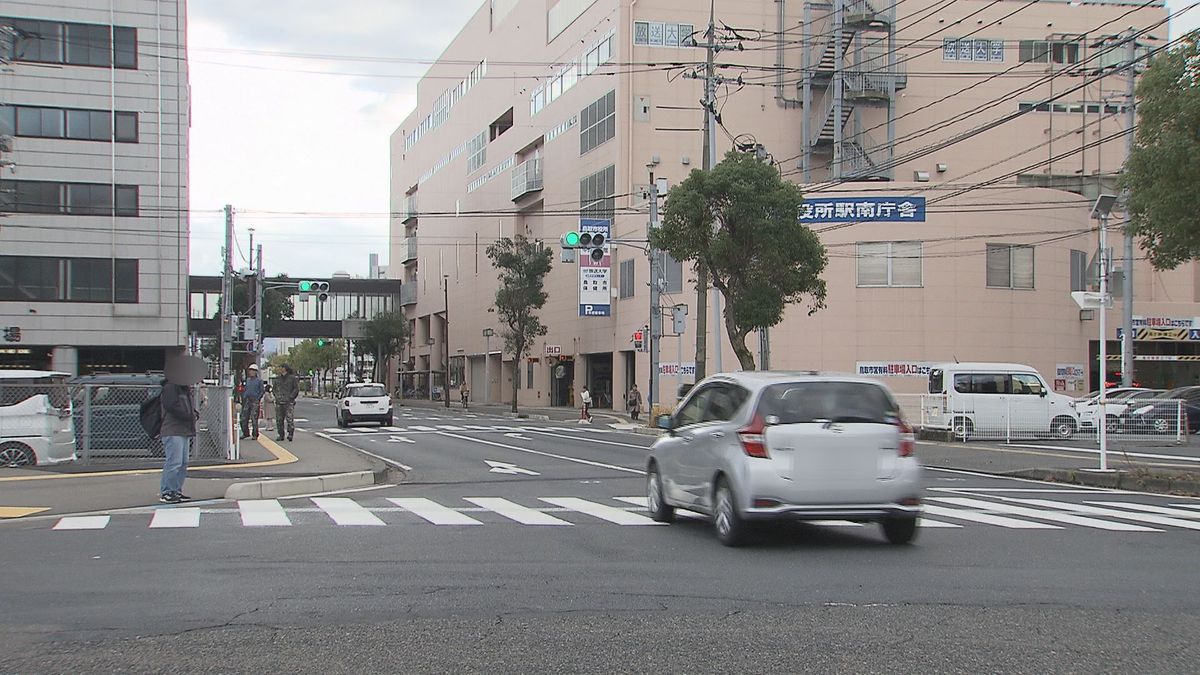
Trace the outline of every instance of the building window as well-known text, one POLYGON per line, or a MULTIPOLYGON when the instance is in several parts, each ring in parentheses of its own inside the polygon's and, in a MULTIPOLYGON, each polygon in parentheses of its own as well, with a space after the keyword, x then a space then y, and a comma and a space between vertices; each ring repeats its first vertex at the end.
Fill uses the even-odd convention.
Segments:
POLYGON ((859 242, 857 246, 857 285, 861 287, 918 287, 922 285, 922 242, 859 242))
POLYGON ((1019 45, 1019 58, 1020 62, 1034 63, 1074 64, 1079 62, 1081 51, 1081 43, 1073 41, 1052 41, 1020 40, 1019 45))
POLYGON ((596 147, 611 139, 615 136, 615 90, 609 92, 585 108, 581 111, 580 144, 580 154, 585 154, 596 147))
POLYGON ((1088 286, 1087 279, 1087 271, 1088 261, 1086 252, 1078 250, 1070 250, 1070 275, 1071 291, 1086 291, 1088 286))
POLYGON ((527 389, 534 389, 535 369, 535 362, 532 360, 527 360, 527 371, 526 375, 527 389))
POLYGON ((681 262, 676 260, 668 253, 663 250, 660 260, 660 278, 663 283, 662 288, 662 292, 667 294, 682 292, 683 286, 683 266, 681 262))
POLYGON ((580 180, 580 218, 602 219, 612 221, 614 210, 615 178, 615 166, 609 166, 580 180))
POLYGON ((623 299, 633 297, 635 293, 634 260, 625 260, 620 263, 619 270, 619 297, 623 299))
POLYGON ((994 288, 1034 289, 1034 247, 1024 245, 989 244, 986 250, 986 286, 994 288))
POLYGON ((46 181, 0 181, 0 212, 19 213, 104 216, 114 215, 135 217, 139 215, 137 186, 83 183, 62 183, 46 181))
POLYGON ((483 167, 486 162, 486 148, 488 140, 488 132, 484 131, 469 141, 467 151, 468 155, 467 164, 467 174, 472 173, 483 167))
POLYGON ((22 256, 0 256, 0 301, 138 303, 138 261, 134 259, 82 258, 65 258, 22 256))
POLYGON ((138 117, 136 112, 111 112, 106 110, 72 109, 26 106, 5 106, 0 113, 0 125, 15 136, 25 137, 99 141, 110 141, 114 139, 113 119, 114 113, 116 120, 116 140, 123 142, 137 142, 137 123, 138 117))
POLYGON ((128 69, 137 69, 137 33, 135 28, 100 24, 66 23, 59 22, 0 18, 0 26, 12 29, 16 36, 10 51, 3 55, 17 61, 128 69))

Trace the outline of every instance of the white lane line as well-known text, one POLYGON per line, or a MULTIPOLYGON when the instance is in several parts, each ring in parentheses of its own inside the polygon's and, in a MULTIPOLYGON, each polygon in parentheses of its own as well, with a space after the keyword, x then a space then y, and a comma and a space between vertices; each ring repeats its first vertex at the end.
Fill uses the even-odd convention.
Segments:
POLYGON ((616 524, 637 526, 644 525, 663 525, 648 517, 621 509, 574 497, 564 497, 562 498, 538 498, 541 501, 582 513, 616 524))
POLYGON ((262 527, 291 526, 291 522, 279 501, 272 499, 267 500, 239 500, 238 505, 243 525, 249 527, 262 527))
POLYGON ((1038 499, 1012 499, 1021 503, 1070 511, 1083 514, 1118 518, 1131 521, 1157 525, 1176 527, 1184 529, 1200 530, 1200 522, 1189 521, 1166 516, 1127 512, 1115 509, 1038 499))
POLYGON ((502 498, 466 497, 464 500, 522 524, 531 525, 570 526, 572 523, 533 509, 523 506, 502 498))
POLYGON ((378 432, 378 428, 362 427, 355 427, 350 430, 360 433, 374 433, 378 432))
POLYGON ((435 525, 483 525, 480 521, 431 500, 423 498, 387 498, 390 502, 402 508, 435 525))
POLYGON ((1114 522, 1042 510, 1023 507, 1005 503, 999 503, 967 498, 936 497, 930 499, 939 502, 980 509, 990 512, 998 512, 1063 523, 1111 531, 1142 532, 1157 532, 1162 530, 1123 523, 1114 522))
POLYGON ((427 432, 433 432, 438 430, 433 427, 425 426, 412 426, 408 428, 411 430, 427 432))
POLYGON ((310 499, 337 524, 341 526, 383 526, 387 524, 355 501, 348 498, 330 498, 314 498, 310 499))
POLYGON ((335 434, 341 434, 346 433, 346 430, 341 428, 325 428, 321 430, 326 433, 335 434))
MULTIPOLYGON (((1082 494, 1079 489, 1010 488, 954 487, 929 487, 929 491, 956 493, 1037 493, 1060 494, 1082 494)), ((1105 489, 1101 491, 1108 492, 1118 493, 1122 491, 1105 489)))
POLYGON ((110 516, 104 515, 102 516, 74 516, 61 518, 52 529, 57 530, 94 530, 103 529, 109 524, 110 516))
POLYGON ((192 507, 186 508, 161 508, 156 510, 149 526, 151 528, 198 528, 200 523, 200 509, 192 507))
POLYGON ((464 425, 465 429, 477 431, 489 431, 493 428, 484 426, 476 425, 464 425))
POLYGON ((1136 503, 1113 501, 1087 501, 1084 503, 1093 505, 1106 507, 1113 506, 1134 510, 1182 518, 1190 518, 1195 519, 1200 518, 1200 512, 1155 506, 1136 503))
MULTIPOLYGON (((1195 463, 1200 462, 1200 457, 1181 455, 1159 454, 1121 451, 1121 455, 1146 459, 1171 460, 1195 463)), ((1007 444, 1014 447, 1072 452, 1086 454, 1099 455, 1099 449, 1044 445, 1026 444, 1007 444)))
POLYGON ((442 432, 442 436, 470 442, 494 446, 524 453, 553 458, 576 463, 640 475, 645 475, 643 470, 598 462, 550 453, 482 439, 442 432))
POLYGON ((392 426, 384 426, 380 428, 381 430, 396 433, 400 433, 406 430, 403 428, 392 426))
POLYGON ((437 425, 438 430, 453 431, 466 431, 463 427, 452 425, 437 425))
POLYGON ((954 524, 926 518, 923 515, 918 521, 918 526, 925 528, 962 528, 962 525, 954 524))
POLYGON ((998 526, 1011 529, 1063 529, 1059 526, 1026 521, 1000 516, 942 507, 926 503, 923 507, 923 511, 939 516, 998 526))

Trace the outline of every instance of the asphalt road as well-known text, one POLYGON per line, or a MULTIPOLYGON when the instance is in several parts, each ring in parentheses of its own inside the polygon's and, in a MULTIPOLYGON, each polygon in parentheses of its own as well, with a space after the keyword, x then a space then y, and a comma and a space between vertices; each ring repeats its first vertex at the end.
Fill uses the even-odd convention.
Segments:
POLYGON ((1050 485, 942 470, 928 471, 927 518, 914 547, 890 547, 875 527, 838 523, 776 527, 741 550, 719 546, 704 519, 686 518, 672 525, 651 524, 637 504, 643 493, 641 467, 650 438, 609 428, 402 408, 392 429, 333 430, 331 408, 306 402, 300 426, 408 467, 405 484, 337 495, 249 504, 220 503, 115 514, 103 521, 49 518, 0 524, 0 672, 749 672, 1194 672, 1200 655, 1196 555, 1200 532, 1200 500, 1050 485))

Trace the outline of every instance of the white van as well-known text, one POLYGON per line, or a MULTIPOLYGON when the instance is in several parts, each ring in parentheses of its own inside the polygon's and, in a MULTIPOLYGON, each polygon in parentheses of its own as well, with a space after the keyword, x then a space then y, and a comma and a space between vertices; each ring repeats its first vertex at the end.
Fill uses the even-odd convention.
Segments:
POLYGON ((945 363, 930 366, 928 393, 922 400, 922 424, 924 429, 951 432, 954 437, 964 440, 972 437, 1009 439, 1016 437, 1026 438, 1050 435, 1063 439, 1071 437, 1080 427, 1073 399, 1053 392, 1041 375, 1031 366, 1006 363, 945 363))
POLYGON ((12 467, 53 464, 76 460, 76 448, 71 399, 68 388, 69 374, 59 372, 24 370, 0 370, 0 467, 12 467))

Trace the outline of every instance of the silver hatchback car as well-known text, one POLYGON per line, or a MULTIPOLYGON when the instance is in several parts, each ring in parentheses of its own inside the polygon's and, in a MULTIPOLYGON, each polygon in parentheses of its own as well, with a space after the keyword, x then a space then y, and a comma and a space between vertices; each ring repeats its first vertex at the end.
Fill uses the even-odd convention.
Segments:
POLYGON ((774 372, 748 372, 710 376, 695 387, 672 415, 661 415, 655 423, 668 432, 652 446, 647 463, 647 503, 651 517, 661 522, 672 522, 676 507, 711 515, 718 539, 727 546, 742 543, 748 521, 787 517, 808 520, 836 519, 879 522, 888 541, 901 545, 913 541, 921 508, 921 466, 914 455, 915 435, 889 390, 879 382, 861 378, 774 372))

